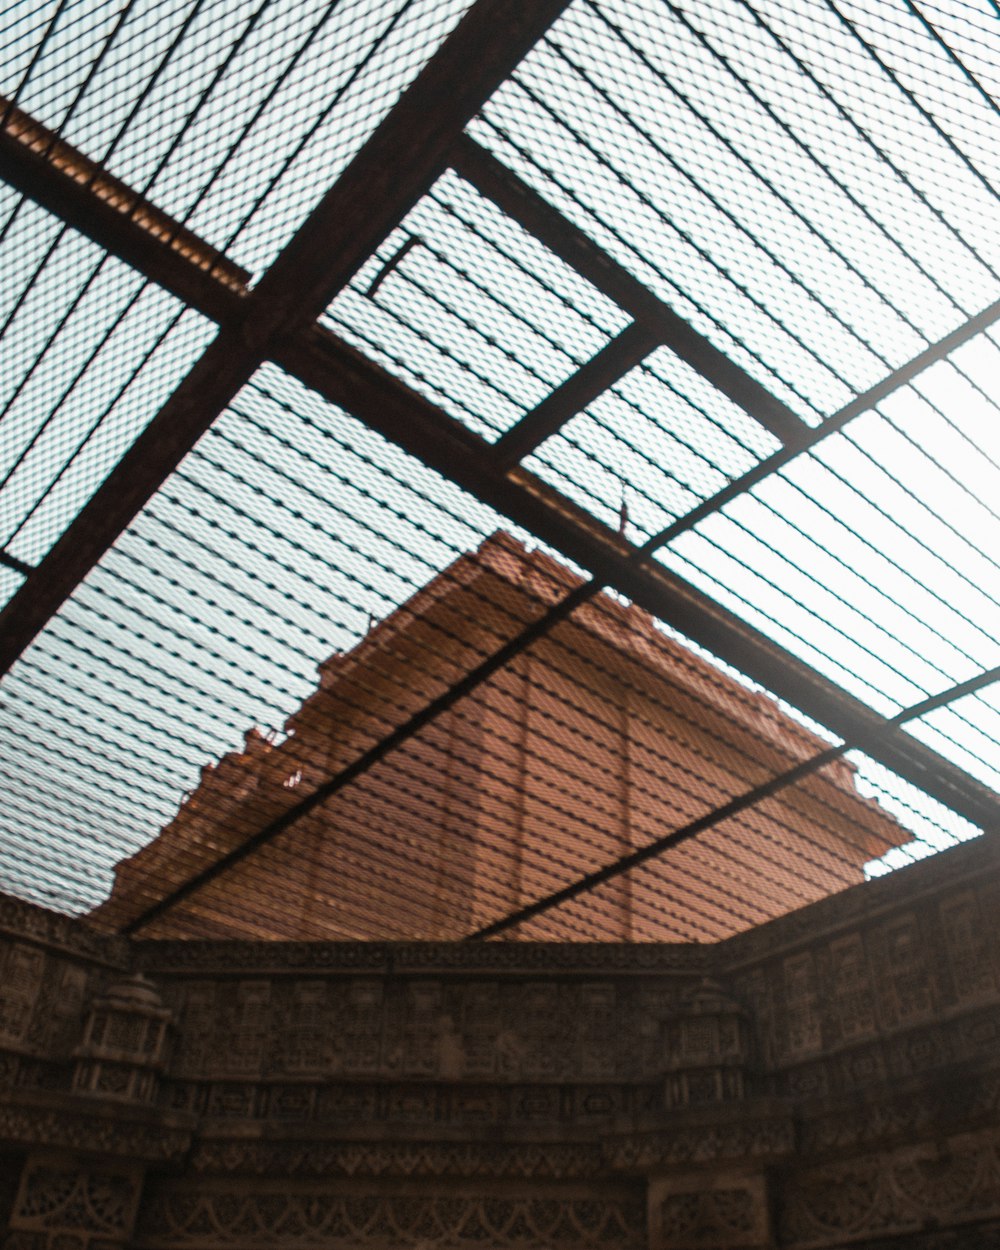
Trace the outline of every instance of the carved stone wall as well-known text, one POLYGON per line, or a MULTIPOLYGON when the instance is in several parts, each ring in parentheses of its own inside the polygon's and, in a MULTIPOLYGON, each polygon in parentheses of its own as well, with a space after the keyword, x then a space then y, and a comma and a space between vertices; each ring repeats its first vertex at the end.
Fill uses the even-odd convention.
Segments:
POLYGON ((71 1075, 71 1052, 81 1037, 82 1020, 86 1002, 110 976, 128 966, 128 951, 126 942, 96 934, 69 919, 0 894, 0 1101, 4 1089, 25 1084, 55 1088, 67 1088, 71 1075))
POLYGON ((986 838, 714 946, 104 941, 65 918, 0 900, 3 1084, 0 1088, 0 1174, 20 1175, 0 1188, 5 1250, 148 1250, 369 1245, 377 1250, 566 1245, 658 1250, 827 1250, 850 1246, 934 1249, 1000 1246, 1000 937, 991 926, 1000 878, 1000 847, 986 838), (99 1063, 149 1070, 124 1090, 92 1077, 99 1063), (105 1024, 115 1012, 126 1014, 116 1032, 105 1024))
POLYGON ((4 1243, 4 1250, 119 1250, 131 1235, 141 1187, 141 1171, 134 1167, 109 1167, 82 1163, 71 1157, 41 1154, 28 1159, 23 1168, 4 1243))
POLYGON ((608 1250, 631 1250, 645 1245, 645 1204, 643 1192, 560 1186, 533 1184, 531 1193, 495 1183, 487 1188, 426 1186, 404 1192, 370 1183, 314 1182, 310 1185, 264 1183, 251 1189, 239 1183, 194 1186, 168 1182, 155 1187, 148 1198, 136 1240, 139 1246, 204 1250, 230 1246, 345 1247, 470 1247, 475 1246, 604 1247, 608 1250))
POLYGON ((15 1153, 0 1152, 0 1230, 7 1229, 13 1211, 23 1163, 23 1157, 15 1153))

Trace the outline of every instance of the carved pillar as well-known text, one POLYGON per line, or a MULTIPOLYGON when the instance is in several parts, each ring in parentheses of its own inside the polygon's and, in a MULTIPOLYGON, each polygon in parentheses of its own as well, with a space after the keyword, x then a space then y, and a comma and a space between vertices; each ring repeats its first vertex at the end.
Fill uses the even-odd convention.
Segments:
POLYGON ((92 1004, 85 1024, 83 1042, 75 1051, 74 1092, 130 1102, 152 1104, 156 1099, 160 1072, 164 1064, 170 1012, 165 1008, 153 984, 139 973, 114 984, 92 1004))
POLYGON ((2 1241, 3 1250, 122 1250, 131 1234, 135 1218, 143 1174, 140 1166, 88 1164, 69 1154, 38 1153, 29 1157, 24 1166, 8 1229, 2 1241))
MULTIPOLYGON (((735 1104, 747 1099, 750 1037, 747 1015, 716 982, 706 979, 689 995, 666 1027, 667 1054, 664 1087, 664 1105, 667 1112, 686 1113, 708 1140, 721 1123, 731 1123, 735 1104)), ((746 1168, 730 1162, 650 1179, 648 1220, 651 1250, 766 1250, 774 1244, 767 1179, 763 1166, 746 1168)))
POLYGON ((123 1250, 132 1233, 146 1164, 134 1149, 136 1129, 155 1138, 160 1114, 154 1109, 165 1052, 170 1015, 151 982, 136 974, 114 984, 91 1004, 85 1021, 83 1039, 76 1049, 72 1093, 49 1101, 39 1113, 49 1115, 54 1131, 68 1136, 75 1148, 78 1137, 81 1150, 57 1148, 56 1141, 27 1154, 5 1231, 0 1227, 1 1250, 123 1250))
POLYGON ((664 1096, 666 1109, 708 1105, 742 1099, 747 1095, 746 1074, 749 1058, 749 1033, 746 1015, 715 981, 705 979, 688 997, 666 1028, 667 1051, 664 1096))

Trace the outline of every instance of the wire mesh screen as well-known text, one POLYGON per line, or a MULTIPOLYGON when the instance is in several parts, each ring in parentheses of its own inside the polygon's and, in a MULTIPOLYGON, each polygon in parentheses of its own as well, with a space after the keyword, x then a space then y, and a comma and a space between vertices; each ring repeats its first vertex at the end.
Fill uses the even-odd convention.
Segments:
MULTIPOLYGON (((119 859, 118 888, 95 919, 126 926, 263 832, 262 843, 139 929, 145 934, 457 938, 468 936, 758 789, 828 747, 773 702, 670 638, 646 612, 603 593, 474 683, 482 667, 580 585, 580 576, 359 423, 269 367, 243 393, 10 676, 7 760, 8 886, 63 907, 89 908, 106 894, 119 859), (437 715, 413 725, 437 701, 437 715)), ((709 940, 863 880, 865 864, 913 838, 912 829, 865 798, 843 762, 698 834, 655 860, 515 928, 523 938, 709 940)))
POLYGON ((333 3, 302 3, 298 0, 199 0, 153 5, 132 1, 124 5, 49 5, 30 22, 18 21, 24 5, 13 8, 14 28, 4 46, 3 78, 11 100, 252 272, 263 270, 313 203, 348 162, 468 6, 461 0, 337 0, 333 3))
POLYGON ((628 322, 625 313, 453 172, 444 175, 328 310, 329 325, 490 440, 509 429, 628 322))
POLYGON ((0 888, 139 936, 714 941, 975 835, 995 812, 1000 601, 996 598, 998 279, 994 77, 979 16, 962 6, 702 4, 572 0, 501 87, 443 126, 432 177, 412 174, 392 229, 328 292, 319 322, 298 329, 287 243, 368 141, 469 7, 426 1, 140 5, 62 5, 14 14, 4 49, 3 160, 24 183, 46 165, 84 191, 123 195, 122 232, 145 204, 189 260, 119 256, 115 230, 84 214, 87 237, 28 199, 0 198, 0 260, 14 279, 0 291, 0 593, 18 610, 90 498, 140 432, 199 403, 183 386, 216 332, 251 362, 182 460, 17 661, 3 681, 0 888), (289 326, 258 333, 262 288, 288 310, 289 326), (912 784, 923 769, 957 800, 953 811, 912 784), (195 264, 204 304, 185 303, 195 264))
POLYGON ((841 431, 833 434, 672 543, 663 556, 667 563, 703 580, 709 567, 712 591, 887 715, 997 664, 1000 618, 994 593, 997 460, 997 345, 986 333, 841 431))
POLYGON ((667 3, 574 4, 485 110, 473 133, 809 422, 828 413, 996 296, 995 176, 994 104, 915 15, 876 4, 855 14, 831 5, 744 4, 737 2, 686 9, 667 3))

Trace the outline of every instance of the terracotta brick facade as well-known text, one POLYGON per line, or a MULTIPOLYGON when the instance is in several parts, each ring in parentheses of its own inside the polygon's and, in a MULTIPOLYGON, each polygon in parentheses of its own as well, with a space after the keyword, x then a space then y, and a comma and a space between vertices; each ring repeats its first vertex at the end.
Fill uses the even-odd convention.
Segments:
MULTIPOLYGON (((320 939, 456 939, 681 826, 823 749, 825 744, 774 705, 665 635, 645 613, 601 594, 287 832, 143 930, 149 936, 245 936, 320 939)), ((166 890, 241 842, 422 707, 578 583, 560 564, 500 533, 448 568, 352 649, 321 664, 319 687, 292 716, 280 746, 250 732, 245 749, 204 770, 201 784, 151 846, 119 865, 112 899, 92 916, 96 924, 118 927, 166 890)), ((907 836, 879 806, 857 794, 850 766, 842 762, 571 904, 519 927, 516 937, 537 940, 713 940, 783 913, 861 880, 864 864, 907 836)))

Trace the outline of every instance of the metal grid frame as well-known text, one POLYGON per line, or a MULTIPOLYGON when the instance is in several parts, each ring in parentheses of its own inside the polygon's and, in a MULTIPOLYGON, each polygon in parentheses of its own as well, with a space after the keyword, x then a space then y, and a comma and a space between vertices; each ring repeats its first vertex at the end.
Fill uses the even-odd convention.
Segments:
MULTIPOLYGON (((258 281, 219 250, 10 101, 0 100, 0 174, 15 189, 218 329, 194 366, 36 566, 5 550, 0 561, 23 581, 0 615, 0 672, 7 672, 260 366, 270 361, 570 559, 591 576, 544 614, 285 813, 150 906, 127 925, 135 933, 317 808, 522 653, 605 587, 617 591, 826 728, 838 743, 669 834, 471 935, 489 937, 599 887, 671 847, 770 797, 857 749, 983 829, 995 828, 1000 805, 992 790, 901 727, 984 689, 1000 678, 1000 668, 987 669, 884 717, 655 559, 662 549, 866 413, 1000 320, 1000 299, 978 312, 833 412, 809 422, 673 308, 474 137, 469 125, 564 12, 567 1, 477 0, 352 159, 258 281), (494 441, 487 440, 345 341, 324 319, 324 313, 435 182, 450 169, 623 312, 629 323, 494 441), (524 464, 538 448, 657 350, 665 347, 768 433, 776 449, 639 544, 571 502, 524 464)), ((398 250, 379 270, 379 282, 401 258, 398 250)), ((944 36, 910 5, 934 39, 944 36)), ((969 68, 965 78, 995 106, 969 68)), ((889 74, 872 46, 867 52, 889 74)))

